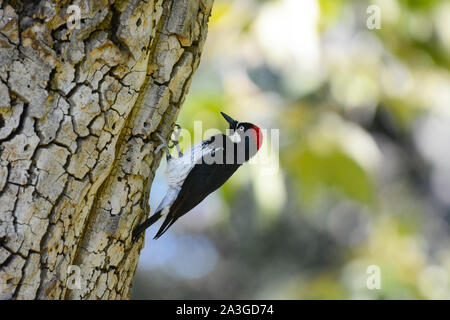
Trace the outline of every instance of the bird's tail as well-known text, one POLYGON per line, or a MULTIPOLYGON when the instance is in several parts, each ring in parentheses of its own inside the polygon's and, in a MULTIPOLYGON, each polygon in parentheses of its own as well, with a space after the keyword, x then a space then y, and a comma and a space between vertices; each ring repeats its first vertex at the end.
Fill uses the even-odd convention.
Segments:
POLYGON ((155 235, 153 239, 155 240, 157 239, 168 230, 171 225, 179 218, 174 216, 176 215, 169 213, 158 231, 156 235, 155 235))
POLYGON ((161 210, 159 210, 145 221, 134 229, 132 233, 132 238, 133 242, 138 238, 141 233, 142 233, 149 227, 162 217, 161 210))

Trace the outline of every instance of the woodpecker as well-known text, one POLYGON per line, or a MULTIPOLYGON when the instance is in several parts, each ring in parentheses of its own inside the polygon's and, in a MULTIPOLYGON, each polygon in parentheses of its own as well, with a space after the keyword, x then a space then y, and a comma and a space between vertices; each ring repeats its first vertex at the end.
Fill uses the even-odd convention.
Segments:
MULTIPOLYGON (((242 164, 246 162, 257 153, 261 146, 263 137, 260 128, 252 123, 236 121, 221 111, 221 113, 230 126, 229 135, 217 134, 195 145, 185 154, 181 153, 178 145, 179 129, 176 135, 174 144, 178 150, 178 158, 172 157, 167 143, 162 136, 158 135, 166 149, 167 168, 165 173, 169 188, 165 196, 157 208, 155 213, 144 222, 135 228, 132 235, 133 241, 150 226, 164 216, 166 218, 153 239, 157 239, 169 229, 172 224, 195 207, 209 195, 224 184, 242 164)), ((158 148, 154 151, 159 152, 158 148)))

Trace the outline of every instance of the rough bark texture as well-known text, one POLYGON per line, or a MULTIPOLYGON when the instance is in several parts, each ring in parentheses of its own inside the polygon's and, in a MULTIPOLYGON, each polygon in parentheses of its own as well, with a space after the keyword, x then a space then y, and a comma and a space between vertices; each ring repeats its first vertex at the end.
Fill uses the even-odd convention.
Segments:
POLYGON ((207 30, 207 23, 213 0, 71 0, 12 1, 0 0, 0 299, 128 299, 133 278, 143 240, 131 245, 131 231, 148 212, 147 195, 161 155, 152 152, 159 143, 153 132, 157 131, 169 136, 194 72, 198 65, 207 30), (69 5, 78 5, 81 10, 80 28, 70 28, 67 22, 69 5), (68 281, 71 264, 81 268, 81 286, 69 290, 68 281))

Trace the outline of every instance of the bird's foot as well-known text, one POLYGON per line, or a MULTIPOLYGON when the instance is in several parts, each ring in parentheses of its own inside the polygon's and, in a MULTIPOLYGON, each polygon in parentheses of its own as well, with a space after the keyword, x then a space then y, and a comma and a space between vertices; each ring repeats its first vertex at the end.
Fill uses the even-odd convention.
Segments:
POLYGON ((173 133, 174 137, 174 138, 169 141, 169 143, 167 143, 166 139, 160 134, 161 133, 156 132, 156 136, 158 137, 161 142, 154 151, 154 153, 158 153, 162 148, 165 148, 167 161, 169 161, 172 157, 170 154, 170 150, 174 147, 176 147, 178 154, 179 158, 180 157, 184 156, 180 149, 179 143, 179 139, 181 131, 181 129, 180 125, 176 124, 175 123, 175 128, 176 128, 173 133), (170 142, 171 143, 173 144, 169 145, 170 142))
POLYGON ((173 144, 167 147, 171 148, 176 147, 178 155, 178 157, 182 157, 183 156, 183 152, 182 154, 179 144, 179 140, 181 132, 181 127, 179 124, 175 124, 175 128, 173 132, 173 134, 174 138, 169 141, 173 144))
POLYGON ((165 138, 158 132, 155 132, 156 136, 158 137, 161 142, 161 144, 157 146, 155 150, 154 151, 155 154, 159 152, 162 148, 165 148, 166 154, 166 158, 168 162, 171 158, 169 147, 167 142, 165 138))

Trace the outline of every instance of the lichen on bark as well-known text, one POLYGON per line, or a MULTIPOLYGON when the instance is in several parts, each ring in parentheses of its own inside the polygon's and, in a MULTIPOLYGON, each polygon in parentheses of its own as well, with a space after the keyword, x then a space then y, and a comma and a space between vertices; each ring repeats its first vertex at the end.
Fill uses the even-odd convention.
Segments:
POLYGON ((0 299, 129 299, 132 280, 143 243, 142 239, 135 244, 131 244, 131 231, 148 213, 148 193, 162 154, 153 154, 158 143, 153 134, 157 131, 169 137, 199 61, 206 35, 212 0, 73 0, 10 1, 0 0, 0 299), (69 26, 70 5, 79 6, 81 15, 76 28, 69 26), (69 285, 71 265, 77 267, 82 281, 75 286, 69 285))

